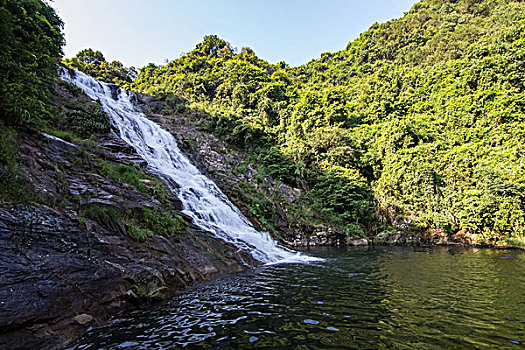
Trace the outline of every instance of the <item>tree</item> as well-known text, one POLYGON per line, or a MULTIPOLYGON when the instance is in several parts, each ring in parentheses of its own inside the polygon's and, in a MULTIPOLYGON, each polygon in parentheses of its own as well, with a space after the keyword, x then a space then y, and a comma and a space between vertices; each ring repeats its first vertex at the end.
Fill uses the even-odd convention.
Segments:
POLYGON ((75 57, 65 60, 65 64, 72 68, 79 70, 95 78, 105 82, 114 84, 125 87, 135 79, 137 73, 134 67, 127 68, 119 61, 107 62, 101 51, 94 51, 90 48, 79 51, 75 57))
POLYGON ((49 108, 47 104, 50 93, 54 88, 57 77, 57 65, 61 59, 64 40, 61 31, 63 23, 50 6, 39 0, 0 0, 0 71, 0 119, 8 124, 17 125, 37 121, 39 117, 48 113, 49 108))

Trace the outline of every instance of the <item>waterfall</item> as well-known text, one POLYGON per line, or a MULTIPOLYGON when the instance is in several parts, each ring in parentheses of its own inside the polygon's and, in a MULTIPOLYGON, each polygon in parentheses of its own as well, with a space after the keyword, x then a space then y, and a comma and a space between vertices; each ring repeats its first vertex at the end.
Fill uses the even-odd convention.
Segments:
POLYGON ((119 132, 121 138, 135 149, 138 154, 146 161, 150 169, 161 176, 176 182, 180 187, 174 191, 183 204, 183 212, 189 216, 197 226, 219 238, 251 253, 254 258, 265 263, 310 261, 317 259, 280 247, 270 236, 267 232, 258 232, 238 209, 231 203, 214 182, 201 173, 180 150, 173 135, 145 116, 133 102, 134 98, 133 93, 96 80, 78 71, 74 71, 74 76, 64 69, 60 78, 81 88, 91 99, 99 101, 103 109, 109 116, 112 124, 119 132))

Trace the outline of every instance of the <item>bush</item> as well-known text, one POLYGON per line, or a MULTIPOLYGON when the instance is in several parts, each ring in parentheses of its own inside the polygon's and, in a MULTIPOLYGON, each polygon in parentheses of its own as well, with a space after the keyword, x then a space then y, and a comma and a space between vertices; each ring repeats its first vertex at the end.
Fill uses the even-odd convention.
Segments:
POLYGON ((133 167, 122 165, 115 165, 108 163, 103 163, 99 173, 105 177, 122 183, 126 183, 134 187, 141 192, 149 195, 160 202, 167 210, 171 209, 172 205, 171 201, 168 198, 170 194, 170 190, 160 180, 145 174, 144 172, 133 167), (152 186, 147 186, 143 180, 149 181, 155 184, 152 186))
POLYGON ((17 165, 16 145, 17 143, 17 134, 15 130, 9 127, 4 127, 0 120, 0 126, 2 130, 0 132, 0 200, 20 202, 26 202, 34 199, 34 195, 30 194, 28 188, 26 187, 23 174, 18 170, 17 165))
POLYGON ((118 232, 125 235, 127 231, 125 221, 121 213, 114 208, 109 206, 98 204, 92 204, 85 207, 83 211, 84 215, 88 218, 98 223, 102 226, 109 230, 114 232, 118 232))
POLYGON ((159 211, 141 207, 122 212, 113 207, 99 204, 90 204, 83 209, 84 216, 95 221, 105 228, 111 231, 126 235, 126 234, 139 241, 143 241, 154 235, 160 235, 165 236, 177 234, 188 227, 186 221, 180 216, 173 216, 159 212, 159 211))
POLYGON ((234 196, 247 205, 250 211, 258 220, 265 231, 271 232, 275 232, 278 224, 278 219, 271 201, 246 183, 242 181, 234 190, 234 196))
POLYGON ((314 206, 329 219, 336 221, 333 223, 342 228, 350 235, 362 235, 363 231, 362 226, 367 224, 370 219, 370 210, 372 204, 366 182, 360 175, 358 171, 349 169, 336 168, 321 176, 313 188, 310 195, 314 200, 314 206))
POLYGON ((128 217, 132 218, 133 222, 139 227, 143 229, 143 233, 148 232, 148 236, 157 235, 166 236, 178 233, 187 227, 186 221, 180 216, 172 216, 164 214, 156 210, 141 207, 134 210, 128 211, 128 217))
POLYGON ((106 113, 101 110, 99 110, 93 113, 87 113, 83 111, 79 110, 73 110, 68 113, 67 118, 70 125, 71 130, 76 134, 82 137, 88 137, 94 134, 104 134, 109 132, 110 124, 109 119, 106 113))

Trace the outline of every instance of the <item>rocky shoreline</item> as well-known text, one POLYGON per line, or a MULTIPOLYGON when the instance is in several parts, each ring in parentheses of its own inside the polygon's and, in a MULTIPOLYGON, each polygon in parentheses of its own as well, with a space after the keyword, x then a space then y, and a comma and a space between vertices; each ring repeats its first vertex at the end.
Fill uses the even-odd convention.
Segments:
POLYGON ((145 239, 138 239, 120 226, 109 222, 107 226, 85 216, 85 209, 92 205, 114 207, 124 213, 142 208, 164 215, 177 215, 180 203, 176 197, 168 195, 163 199, 171 204, 169 213, 146 186, 159 186, 156 182, 144 180, 142 191, 133 186, 100 175, 103 166, 134 168, 138 172, 145 172, 143 161, 125 144, 111 133, 97 140, 97 145, 69 142, 47 135, 19 133, 18 147, 28 187, 38 200, 24 204, 0 203, 0 269, 2 273, 0 277, 0 348, 17 349, 35 348, 44 349, 60 348, 80 335, 88 326, 104 324, 110 319, 138 306, 168 297, 190 285, 224 274, 238 272, 258 264, 248 253, 211 236, 189 223, 181 232, 161 236, 155 235, 145 239))
POLYGON ((115 232, 98 233, 79 229, 77 224, 65 218, 62 213, 43 205, 1 206, 0 211, 1 268, 3 272, 0 283, 0 347, 12 349, 35 348, 44 349, 60 347, 81 334, 89 325, 102 324, 111 318, 144 303, 165 298, 189 285, 221 274, 238 272, 255 263, 247 254, 198 230, 191 228, 174 237, 155 236, 143 243, 133 242, 115 232))

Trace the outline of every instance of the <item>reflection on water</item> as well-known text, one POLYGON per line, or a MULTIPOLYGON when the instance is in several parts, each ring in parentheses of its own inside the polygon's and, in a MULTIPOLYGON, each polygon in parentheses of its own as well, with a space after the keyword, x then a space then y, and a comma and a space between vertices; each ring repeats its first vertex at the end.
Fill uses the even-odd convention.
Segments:
POLYGON ((71 349, 170 349, 183 347, 213 349, 235 348, 328 349, 399 348, 406 349, 495 348, 518 348, 525 345, 525 252, 448 248, 380 248, 352 248, 312 250, 309 254, 325 258, 322 262, 306 264, 288 264, 264 266, 246 273, 225 278, 195 287, 152 310, 136 312, 106 328, 92 330, 71 349))

